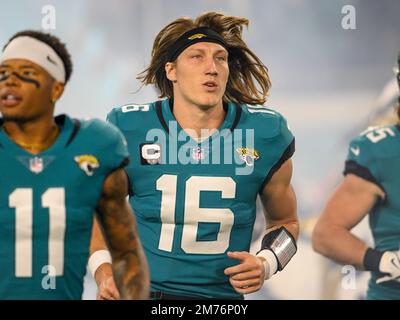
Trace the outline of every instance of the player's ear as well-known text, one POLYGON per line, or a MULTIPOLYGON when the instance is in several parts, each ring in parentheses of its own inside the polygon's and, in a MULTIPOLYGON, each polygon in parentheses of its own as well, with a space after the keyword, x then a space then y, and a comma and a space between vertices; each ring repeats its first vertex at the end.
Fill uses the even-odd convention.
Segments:
POLYGON ((63 83, 56 81, 55 82, 53 86, 51 96, 51 100, 53 104, 60 98, 63 93, 65 85, 63 83))
POLYGON ((176 80, 176 64, 173 62, 167 62, 165 65, 165 70, 167 79, 173 82, 177 81, 176 80))

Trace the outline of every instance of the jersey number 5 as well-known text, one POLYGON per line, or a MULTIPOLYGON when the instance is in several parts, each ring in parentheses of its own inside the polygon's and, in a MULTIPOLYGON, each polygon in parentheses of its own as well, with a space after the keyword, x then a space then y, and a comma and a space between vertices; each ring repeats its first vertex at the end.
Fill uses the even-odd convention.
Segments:
MULTIPOLYGON (((200 195, 201 191, 209 191, 221 192, 221 199, 231 199, 235 197, 236 189, 236 183, 231 177, 218 177, 192 176, 186 181, 185 188, 184 216, 181 247, 183 251, 189 254, 219 254, 223 253, 228 249, 231 230, 234 222, 234 214, 229 208, 200 208, 200 195), (219 223, 220 225, 216 240, 208 241, 197 241, 197 235, 200 222, 211 223, 219 223)), ((157 190, 162 192, 161 211, 161 220, 162 224, 158 249, 170 252, 172 251, 175 226, 175 215, 177 188, 177 175, 162 175, 157 181, 157 190)))

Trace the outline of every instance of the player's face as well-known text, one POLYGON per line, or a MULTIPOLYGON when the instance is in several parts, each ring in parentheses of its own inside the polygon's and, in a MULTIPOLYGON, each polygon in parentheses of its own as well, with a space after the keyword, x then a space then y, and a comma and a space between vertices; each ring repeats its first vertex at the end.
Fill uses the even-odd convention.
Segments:
POLYGON ((222 103, 222 99, 225 92, 229 74, 228 59, 228 52, 224 47, 218 44, 207 42, 200 42, 189 47, 180 54, 175 63, 166 66, 167 76, 169 80, 173 81, 174 85, 174 99, 178 96, 184 101, 205 108, 210 108, 222 103))
POLYGON ((52 93, 54 85, 56 81, 42 68, 36 64, 27 60, 21 59, 9 59, 0 64, 0 111, 5 120, 21 122, 31 121, 53 112, 51 106, 52 93))

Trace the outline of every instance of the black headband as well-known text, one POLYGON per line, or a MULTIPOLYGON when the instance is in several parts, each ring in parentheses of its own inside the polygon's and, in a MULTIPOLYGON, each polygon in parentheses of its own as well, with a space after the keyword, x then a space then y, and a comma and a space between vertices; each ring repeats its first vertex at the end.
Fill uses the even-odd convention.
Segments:
POLYGON ((188 47, 196 43, 201 42, 210 42, 217 43, 224 47, 224 48, 228 50, 228 46, 226 42, 220 34, 209 28, 205 27, 199 27, 189 31, 185 33, 180 37, 178 39, 171 47, 168 53, 168 62, 172 62, 176 60, 179 55, 188 47))

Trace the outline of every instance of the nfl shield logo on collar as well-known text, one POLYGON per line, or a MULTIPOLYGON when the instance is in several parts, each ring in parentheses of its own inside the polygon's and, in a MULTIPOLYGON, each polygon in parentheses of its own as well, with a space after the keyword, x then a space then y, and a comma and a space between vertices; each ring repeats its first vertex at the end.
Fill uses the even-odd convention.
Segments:
POLYGON ((196 147, 192 149, 192 157, 194 160, 198 160, 199 161, 204 159, 204 149, 199 147, 196 147))
POLYGON ((40 157, 36 156, 32 157, 24 156, 20 156, 22 157, 17 157, 17 160, 21 162, 29 171, 35 174, 39 174, 43 172, 46 168, 55 158, 54 156, 46 156, 40 157))
POLYGON ((43 171, 44 166, 43 165, 43 159, 38 157, 34 157, 34 158, 29 159, 29 167, 30 171, 37 174, 43 171))

